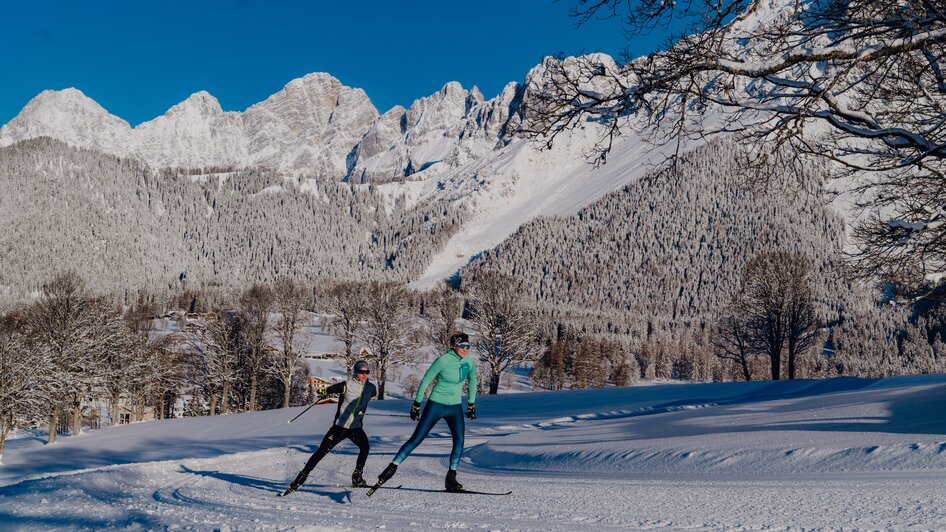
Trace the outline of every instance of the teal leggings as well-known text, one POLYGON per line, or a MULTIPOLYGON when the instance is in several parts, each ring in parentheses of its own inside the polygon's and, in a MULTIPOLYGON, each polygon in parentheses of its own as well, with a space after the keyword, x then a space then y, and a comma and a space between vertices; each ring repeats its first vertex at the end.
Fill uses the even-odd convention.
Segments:
POLYGON ((457 470, 463 450, 465 426, 461 404, 453 405, 445 405, 428 400, 418 423, 411 437, 402 445, 393 462, 400 465, 425 438, 440 419, 445 420, 452 434, 453 444, 450 460, 450 470, 457 470))

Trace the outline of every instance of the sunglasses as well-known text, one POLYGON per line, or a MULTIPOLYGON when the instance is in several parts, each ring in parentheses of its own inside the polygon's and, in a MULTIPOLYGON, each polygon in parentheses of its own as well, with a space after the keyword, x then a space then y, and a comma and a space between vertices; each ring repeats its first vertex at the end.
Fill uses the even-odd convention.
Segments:
POLYGON ((472 345, 468 343, 464 343, 462 344, 457 344, 457 346, 456 347, 460 349, 469 349, 471 346, 472 345))
POLYGON ((355 373, 360 374, 368 374, 371 372, 368 370, 361 370, 363 371, 358 371, 355 373))

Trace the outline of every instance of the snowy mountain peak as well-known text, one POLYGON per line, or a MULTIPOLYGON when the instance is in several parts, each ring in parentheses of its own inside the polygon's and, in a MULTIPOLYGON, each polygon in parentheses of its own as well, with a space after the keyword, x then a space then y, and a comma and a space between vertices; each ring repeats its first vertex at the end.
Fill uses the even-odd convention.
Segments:
POLYGON ((180 103, 170 108, 164 116, 168 117, 179 114, 195 113, 201 116, 207 116, 224 113, 218 100, 208 92, 202 90, 191 95, 186 99, 180 103))
POLYGON ((120 139, 130 131, 130 125, 123 120, 110 114, 96 102, 77 89, 70 88, 62 90, 47 90, 34 97, 21 111, 16 117, 0 129, 0 146, 4 146, 23 139, 47 136, 63 140, 74 145, 111 151, 114 144, 120 143, 120 139))
POLYGON ((14 120, 44 120, 54 116, 64 117, 71 116, 108 116, 108 112, 92 99, 76 88, 69 88, 61 90, 45 90, 29 101, 14 120))
POLYGON ((44 90, 28 102, 23 111, 51 104, 55 105, 60 102, 76 102, 74 103, 86 102, 92 106, 96 106, 95 102, 86 96, 83 92, 76 88, 72 87, 60 90, 44 90))

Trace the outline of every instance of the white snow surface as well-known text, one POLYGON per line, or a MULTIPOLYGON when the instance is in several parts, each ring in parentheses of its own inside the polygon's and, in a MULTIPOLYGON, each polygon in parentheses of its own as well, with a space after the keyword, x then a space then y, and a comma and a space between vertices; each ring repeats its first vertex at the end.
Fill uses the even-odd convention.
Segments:
MULTIPOLYGON (((388 486, 404 485, 398 490, 385 489, 368 498, 363 491, 336 486, 347 483, 356 454, 354 446, 346 441, 320 463, 301 490, 286 499, 274 496, 295 476, 332 422, 333 406, 315 407, 293 424, 285 423, 303 408, 212 417, 175 419, 102 429, 46 446, 35 433, 9 441, 0 472, 0 521, 5 529, 155 528, 218 529, 302 528, 312 530, 417 529, 444 528, 497 530, 758 529, 946 529, 946 374, 877 380, 846 378, 828 380, 647 386, 479 397, 477 420, 467 421, 465 452, 458 478, 470 489, 514 492, 507 496, 464 495, 440 493, 451 441, 443 422, 401 467, 388 486)), ((404 417, 409 401, 372 401, 365 424, 372 446, 365 477, 373 479, 388 462, 415 425, 404 417)))

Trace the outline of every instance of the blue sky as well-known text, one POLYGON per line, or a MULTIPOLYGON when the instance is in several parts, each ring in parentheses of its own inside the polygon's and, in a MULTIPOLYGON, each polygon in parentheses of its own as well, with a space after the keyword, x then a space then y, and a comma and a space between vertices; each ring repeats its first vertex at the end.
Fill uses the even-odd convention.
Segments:
POLYGON ((520 81, 543 56, 559 52, 603 52, 615 54, 626 44, 642 54, 652 50, 661 37, 651 36, 628 42, 616 21, 597 22, 577 29, 567 13, 572 4, 569 0, 394 1, 204 1, 30 1, 0 3, 0 124, 8 122, 30 99, 43 90, 75 87, 133 125, 154 118, 196 91, 205 90, 216 96, 225 110, 241 111, 282 88, 288 81, 312 72, 328 72, 346 85, 364 89, 380 112, 433 93, 449 81, 458 81, 466 88, 477 85, 488 99, 496 95, 508 81, 520 81))

